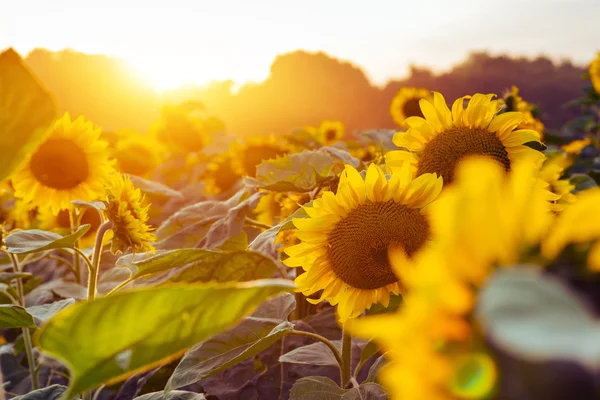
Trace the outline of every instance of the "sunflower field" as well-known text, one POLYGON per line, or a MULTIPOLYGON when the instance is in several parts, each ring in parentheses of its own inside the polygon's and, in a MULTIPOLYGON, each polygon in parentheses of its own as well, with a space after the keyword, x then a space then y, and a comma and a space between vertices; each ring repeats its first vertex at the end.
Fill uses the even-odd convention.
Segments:
POLYGON ((599 399, 600 391, 600 55, 590 64, 587 90, 569 104, 580 114, 559 132, 546 131, 538 109, 514 87, 497 94, 472 93, 454 100, 424 88, 403 87, 388 109, 398 129, 348 132, 341 121, 325 120, 318 126, 305 126, 282 136, 268 135, 242 138, 226 135, 225 125, 196 100, 165 107, 146 134, 130 130, 106 131, 81 115, 58 114, 55 99, 10 48, 0 58, 0 399, 179 400, 290 399, 294 400, 599 399))

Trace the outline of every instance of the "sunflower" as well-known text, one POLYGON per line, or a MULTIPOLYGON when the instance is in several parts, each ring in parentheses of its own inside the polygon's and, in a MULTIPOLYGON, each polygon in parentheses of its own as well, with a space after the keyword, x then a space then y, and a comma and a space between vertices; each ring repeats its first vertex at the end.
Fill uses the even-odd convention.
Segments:
POLYGON ((150 243, 156 240, 155 235, 151 233, 152 229, 147 223, 149 205, 143 206, 144 200, 140 190, 134 187, 128 175, 115 174, 111 176, 106 188, 105 214, 108 220, 112 222, 112 231, 114 235, 112 242, 111 250, 114 254, 119 251, 123 252, 130 248, 135 252, 144 251, 154 251, 154 247, 150 243))
POLYGON ((388 180, 379 166, 370 164, 364 179, 352 166, 347 166, 341 176, 336 195, 325 191, 322 197, 313 201, 311 207, 304 207, 309 218, 292 218, 297 229, 296 235, 302 242, 284 250, 289 257, 284 262, 287 266, 301 267, 306 271, 296 278, 297 289, 307 296, 322 290, 320 298, 306 300, 316 303, 326 299, 333 305, 338 305, 338 314, 341 321, 355 317, 375 303, 389 304, 390 293, 401 294, 402 284, 389 265, 388 252, 395 248, 409 259, 428 242, 430 235, 429 221, 424 208, 435 199, 441 190, 442 180, 433 174, 426 174, 412 181, 410 170, 406 168, 393 174, 388 180))
POLYGON ((22 168, 12 176, 12 180, 16 197, 21 198, 27 203, 40 208, 49 208, 55 215, 62 209, 69 208, 71 200, 80 200, 89 201, 97 199, 103 193, 103 185, 112 168, 107 149, 107 143, 98 139, 101 132, 100 128, 94 127, 92 123, 80 117, 73 121, 67 112, 63 117, 56 121, 49 129, 46 140, 31 155, 22 168))
POLYGON ((405 120, 410 117, 422 117, 424 116, 419 105, 421 99, 431 100, 432 96, 431 91, 422 88, 406 87, 402 87, 396 94, 393 99, 390 106, 390 113, 395 123, 401 127, 407 127, 405 120))
POLYGON ((576 196, 572 192, 575 187, 568 179, 560 179, 564 174, 565 169, 571 166, 573 161, 569 155, 565 153, 560 153, 547 158, 542 167, 539 174, 540 179, 541 179, 549 184, 549 190, 558 196, 558 199, 554 202, 553 209, 555 211, 561 211, 569 204, 576 202, 576 196))
POLYGON ((539 162, 543 160, 544 154, 524 144, 531 142, 540 142, 540 136, 538 132, 528 129, 514 129, 525 120, 521 112, 507 112, 497 115, 500 106, 498 101, 491 100, 495 95, 477 94, 457 99, 453 104, 452 111, 447 107, 444 97, 439 92, 434 92, 433 102, 421 99, 420 104, 424 117, 411 117, 405 121, 410 128, 405 132, 397 132, 393 140, 396 145, 409 151, 393 151, 386 154, 386 162, 391 169, 406 162, 410 163, 418 175, 426 173, 436 173, 442 176, 445 184, 452 183, 456 166, 460 160, 471 155, 485 155, 499 163, 506 171, 510 171, 513 163, 521 159, 529 159, 539 162), (468 98, 468 104, 465 109, 464 104, 468 98))
POLYGON ((562 150, 569 154, 575 155, 579 155, 585 147, 589 146, 592 142, 590 137, 587 137, 587 138, 579 140, 575 140, 561 147, 562 150))
POLYGON ((325 120, 320 124, 319 128, 315 131, 317 140, 321 144, 325 145, 333 143, 343 139, 345 131, 344 125, 341 121, 337 121, 325 120))
MULTIPOLYGON (((59 233, 66 234, 70 233, 71 228, 70 211, 69 209, 64 209, 55 214, 51 210, 45 209, 38 214, 39 225, 41 229, 55 231, 59 233)), ((81 225, 89 224, 90 228, 83 237, 79 240, 80 246, 84 248, 93 247, 96 233, 102 222, 101 218, 96 210, 88 209, 83 209, 78 223, 81 225)))
POLYGON ((523 113, 524 118, 523 122, 516 128, 520 129, 530 129, 538 132, 542 138, 544 131, 544 125, 536 116, 539 112, 537 107, 527 102, 520 96, 518 87, 512 86, 510 91, 505 94, 503 99, 505 106, 504 111, 509 112, 515 111, 523 113))
POLYGON ((213 158, 208 165, 203 177, 207 193, 212 194, 217 194, 229 191, 237 184, 241 177, 234 168, 231 155, 228 153, 222 153, 213 158))
POLYGON ((590 64, 589 71, 591 81, 596 93, 600 94, 600 53, 598 53, 597 56, 594 61, 590 64))
POLYGON ((503 166, 483 156, 461 162, 457 170, 457 180, 428 209, 433 242, 407 263, 403 253, 390 252, 391 265, 397 275, 402 276, 407 292, 403 306, 398 313, 356 320, 350 325, 351 331, 358 336, 375 339, 386 353, 389 363, 381 369, 379 377, 394 399, 441 399, 462 398, 475 399, 488 398, 494 389, 497 376, 497 368, 492 357, 486 350, 485 336, 472 316, 478 291, 495 268, 512 265, 526 260, 525 255, 543 239, 554 218, 548 200, 552 197, 541 180, 534 178, 539 165, 524 161, 516 162, 510 174, 506 174, 503 166))
POLYGON ((160 162, 159 151, 161 145, 150 138, 131 131, 115 144, 115 150, 114 155, 117 162, 117 168, 120 172, 132 175, 143 177, 148 177, 160 162))
POLYGON ((232 150, 232 159, 234 171, 241 176, 245 176, 256 177, 256 167, 266 160, 272 159, 286 154, 290 151, 289 147, 281 143, 281 139, 278 140, 273 134, 269 136, 264 136, 252 137, 248 139, 243 143, 236 143, 232 150))
POLYGON ((202 150, 210 141, 210 137, 206 129, 204 121, 195 114, 195 110, 183 105, 178 106, 163 106, 161 118, 152 125, 150 130, 155 138, 166 145, 184 152, 197 152, 202 150))

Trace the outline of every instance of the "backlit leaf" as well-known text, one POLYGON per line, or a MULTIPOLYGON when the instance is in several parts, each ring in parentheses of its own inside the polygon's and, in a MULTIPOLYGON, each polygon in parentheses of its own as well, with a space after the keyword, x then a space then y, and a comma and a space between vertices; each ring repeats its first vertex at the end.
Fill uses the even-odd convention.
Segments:
POLYGON ((184 350, 233 325, 250 312, 266 299, 282 291, 290 291, 294 286, 291 282, 282 280, 264 280, 244 283, 212 284, 160 287, 117 293, 113 296, 100 298, 94 301, 75 304, 59 312, 38 331, 36 338, 39 348, 65 363, 69 367, 71 379, 68 397, 100 385, 119 381, 131 375, 164 363, 181 354, 184 350))
POLYGON ((33 150, 43 141, 47 128, 56 116, 57 111, 53 97, 33 75, 21 58, 13 49, 9 49, 0 54, 0 148, 2 152, 0 159, 0 181, 10 176, 33 150))
POLYGON ((64 237, 56 233, 42 230, 23 230, 12 233, 6 237, 5 242, 8 252, 16 254, 25 254, 47 250, 73 247, 78 240, 85 235, 90 228, 89 223, 81 226, 73 233, 64 237))
POLYGON ((36 326, 32 315, 28 313, 26 309, 22 307, 14 305, 0 304, 0 329, 15 328, 21 328, 25 327, 30 328, 35 328, 36 326))

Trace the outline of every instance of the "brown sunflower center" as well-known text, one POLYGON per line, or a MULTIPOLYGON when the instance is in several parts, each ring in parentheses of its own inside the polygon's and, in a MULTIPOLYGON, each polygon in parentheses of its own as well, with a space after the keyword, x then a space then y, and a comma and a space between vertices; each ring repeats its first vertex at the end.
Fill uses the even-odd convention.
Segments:
POLYGON ((420 107, 419 102, 422 98, 412 98, 407 100, 404 104, 402 108, 403 114, 404 114, 406 118, 415 116, 418 117, 424 117, 420 107))
POLYGON ((84 237, 87 237, 95 235, 102 222, 99 213, 94 210, 85 210, 81 218, 81 225, 89 224, 90 228, 84 237))
POLYGON ((71 227, 70 218, 70 211, 66 209, 64 209, 59 212, 56 218, 57 227, 60 228, 64 229, 69 228, 71 227))
POLYGON ((333 129, 327 129, 325 133, 326 141, 329 142, 330 142, 336 139, 337 137, 337 130, 333 129))
POLYGON ((339 278, 352 287, 370 290, 380 288, 398 281, 391 268, 388 258, 388 250, 390 246, 401 247, 409 257, 422 247, 429 237, 430 231, 428 221, 417 209, 410 208, 392 201, 386 202, 369 202, 358 206, 337 224, 328 237, 329 248, 327 256, 332 269, 339 278))
POLYGON ((89 167, 87 157, 85 153, 78 145, 67 139, 50 139, 41 145, 38 149, 32 156, 30 162, 30 168, 35 178, 43 185, 58 190, 68 190, 76 187, 87 179, 89 175, 89 167))
POLYGON ((249 176, 255 177, 256 173, 256 167, 263 162, 261 161, 272 159, 284 154, 287 152, 283 149, 275 146, 269 145, 257 145, 253 146, 249 146, 244 152, 243 157, 243 165, 244 169, 249 176))
POLYGON ((217 169, 213 173, 212 172, 215 184, 222 192, 226 192, 234 186, 240 178, 240 177, 235 171, 229 159, 219 162, 217 169))
POLYGON ((418 175, 429 173, 436 173, 442 176, 445 184, 452 182, 456 166, 463 158, 473 155, 485 155, 495 160, 503 166, 507 172, 511 166, 507 151, 502 143, 495 133, 483 129, 475 128, 452 128, 439 134, 426 144, 419 160, 418 167, 418 175))

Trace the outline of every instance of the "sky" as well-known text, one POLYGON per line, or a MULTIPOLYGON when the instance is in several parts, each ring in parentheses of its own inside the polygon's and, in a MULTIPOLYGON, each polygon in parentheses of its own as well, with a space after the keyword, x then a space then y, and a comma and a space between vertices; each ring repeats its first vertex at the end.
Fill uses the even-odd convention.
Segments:
POLYGON ((487 50, 493 53, 529 56, 546 55, 558 61, 568 58, 578 64, 587 64, 600 49, 600 0, 293 0, 50 0, 0 0, 0 48, 13 47, 24 56, 38 46, 55 51, 68 48, 91 54, 104 54, 124 59, 145 79, 157 89, 171 89, 183 84, 203 84, 213 80, 233 79, 237 83, 264 80, 275 55, 295 50, 322 51, 361 66, 373 83, 382 84, 389 79, 405 76, 410 64, 430 67, 437 71, 442 71, 461 61, 473 50, 487 50))

